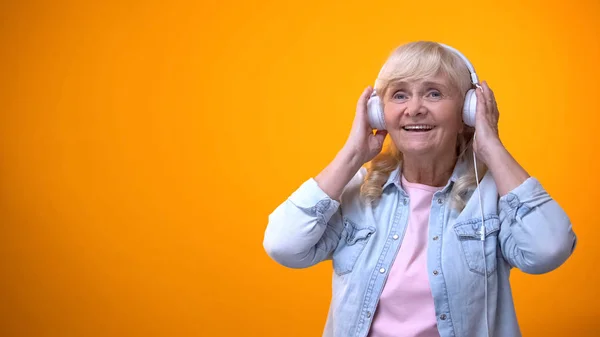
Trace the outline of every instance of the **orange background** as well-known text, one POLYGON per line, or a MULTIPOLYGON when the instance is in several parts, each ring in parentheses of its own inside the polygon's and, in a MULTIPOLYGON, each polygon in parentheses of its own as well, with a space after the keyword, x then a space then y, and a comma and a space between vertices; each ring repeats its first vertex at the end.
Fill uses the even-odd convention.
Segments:
POLYGON ((500 129, 504 144, 530 173, 538 178, 571 217, 580 245, 565 266, 547 275, 534 276, 515 271, 512 280, 519 319, 525 336, 594 336, 600 332, 599 290, 596 284, 599 254, 593 226, 598 224, 597 205, 600 138, 598 134, 599 117, 600 3, 596 1, 505 1, 492 4, 484 1, 222 1, 101 1, 97 4, 69 1, 3 1, 0 5, 1 62, 0 115, 0 336, 320 336, 329 305, 331 268, 329 262, 305 270, 291 270, 271 262, 261 246, 268 214, 306 179, 319 173, 341 148, 350 129, 356 102, 364 87, 371 84, 392 48, 412 40, 436 40, 457 47, 473 61, 481 80, 487 80, 496 95, 501 112, 500 129))

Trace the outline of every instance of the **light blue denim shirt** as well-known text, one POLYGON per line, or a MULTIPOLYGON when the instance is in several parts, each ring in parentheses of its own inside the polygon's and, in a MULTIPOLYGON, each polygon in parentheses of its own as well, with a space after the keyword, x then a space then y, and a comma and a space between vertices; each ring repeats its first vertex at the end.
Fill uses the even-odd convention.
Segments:
MULTIPOLYGON (((427 258, 427 267, 440 337, 486 337, 486 311, 488 316, 489 336, 506 337, 521 336, 512 297, 509 276, 512 266, 531 274, 546 273, 560 266, 571 254, 577 241, 568 216, 533 176, 501 198, 490 172, 485 175, 480 184, 486 232, 485 245, 485 264, 480 233, 481 216, 479 198, 476 192, 471 191, 467 204, 460 213, 450 206, 450 192, 455 181, 467 164, 462 162, 457 164, 447 185, 433 195, 429 223, 427 258), (485 298, 484 278, 487 278, 487 309, 485 298)), ((281 265, 292 268, 305 268, 326 260, 332 260, 332 298, 323 336, 332 337, 367 336, 385 283, 402 241, 408 219, 410 199, 400 184, 401 165, 391 174, 384 186, 381 200, 372 206, 359 199, 360 187, 367 170, 362 167, 345 188, 339 202, 330 198, 318 185, 313 178, 308 179, 269 215, 263 244, 267 254, 281 265)))

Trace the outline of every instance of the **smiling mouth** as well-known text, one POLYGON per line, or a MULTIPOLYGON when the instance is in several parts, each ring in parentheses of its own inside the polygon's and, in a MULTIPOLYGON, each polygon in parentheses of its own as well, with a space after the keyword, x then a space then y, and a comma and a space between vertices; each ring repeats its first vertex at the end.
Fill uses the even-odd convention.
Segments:
POLYGON ((411 132, 426 132, 431 131, 434 127, 435 126, 422 124, 423 125, 406 125, 402 127, 403 130, 411 132))

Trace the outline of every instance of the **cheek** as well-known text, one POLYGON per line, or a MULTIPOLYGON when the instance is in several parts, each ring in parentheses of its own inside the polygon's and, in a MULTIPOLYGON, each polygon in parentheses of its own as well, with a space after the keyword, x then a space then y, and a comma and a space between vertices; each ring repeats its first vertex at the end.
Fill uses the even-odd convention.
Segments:
POLYGON ((384 106, 383 112, 384 110, 384 118, 386 122, 393 122, 398 120, 402 114, 402 106, 398 104, 389 103, 384 106))
POLYGON ((462 117, 462 107, 458 108, 456 105, 446 106, 442 111, 445 111, 439 115, 443 117, 443 123, 449 127, 457 130, 462 129, 463 122, 462 117))

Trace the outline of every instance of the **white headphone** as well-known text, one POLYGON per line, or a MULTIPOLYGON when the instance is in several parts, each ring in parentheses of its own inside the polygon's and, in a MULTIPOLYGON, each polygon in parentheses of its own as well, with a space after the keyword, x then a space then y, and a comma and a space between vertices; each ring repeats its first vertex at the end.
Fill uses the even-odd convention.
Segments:
MULTIPOLYGON (((386 129, 383 111, 381 101, 374 89, 367 103, 368 117, 370 125, 373 129, 384 130, 386 129)), ((476 96, 475 89, 471 89, 466 93, 463 108, 463 120, 465 124, 474 127, 475 125, 475 116, 477 99, 476 96)), ((454 53, 462 59, 470 72, 471 83, 478 87, 479 87, 478 79, 473 66, 470 62, 464 55, 454 48, 439 42, 438 44, 454 53)))

